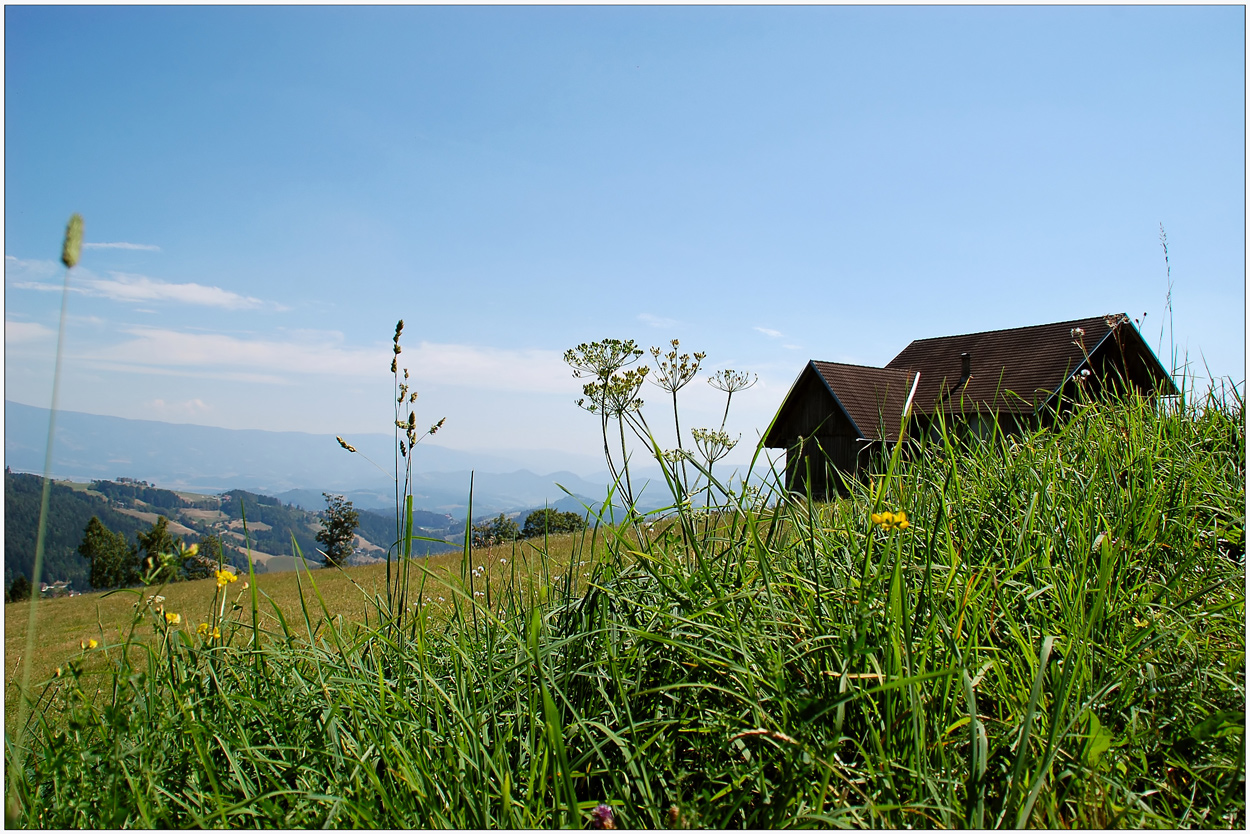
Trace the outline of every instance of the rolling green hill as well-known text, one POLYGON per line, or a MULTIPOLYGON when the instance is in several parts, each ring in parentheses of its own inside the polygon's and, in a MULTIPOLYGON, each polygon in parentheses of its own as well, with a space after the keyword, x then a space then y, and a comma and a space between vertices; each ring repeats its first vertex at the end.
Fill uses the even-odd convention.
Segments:
MULTIPOLYGON (((103 495, 54 482, 50 495, 44 562, 42 574, 44 581, 68 581, 78 590, 90 588, 88 581, 89 564, 76 552, 90 517, 96 516, 111 530, 133 540, 136 533, 147 530, 151 524, 139 518, 119 512, 103 495)), ((6 589, 20 573, 30 579, 34 560, 43 479, 38 476, 5 471, 5 578, 6 589)))
MULTIPOLYGON (((219 495, 202 495, 159 489, 140 481, 94 481, 88 485, 54 481, 51 493, 48 531, 41 582, 68 581, 74 590, 90 590, 88 562, 76 551, 92 515, 133 544, 138 533, 147 531, 160 515, 171 519, 170 531, 190 543, 210 534, 221 537, 226 562, 245 569, 249 545, 258 571, 291 568, 296 544, 303 556, 316 563, 320 561, 315 535, 320 528, 318 515, 270 496, 237 489, 219 495)), ((34 560, 42 483, 41 476, 5 471, 5 588, 20 574, 30 579, 34 560)), ((393 515, 361 511, 358 533, 368 543, 382 549, 368 551, 381 557, 395 538, 393 515)), ((417 512, 417 534, 440 539, 463 532, 463 523, 441 514, 417 512)), ((422 541, 413 550, 425 555, 455 548, 422 541)))

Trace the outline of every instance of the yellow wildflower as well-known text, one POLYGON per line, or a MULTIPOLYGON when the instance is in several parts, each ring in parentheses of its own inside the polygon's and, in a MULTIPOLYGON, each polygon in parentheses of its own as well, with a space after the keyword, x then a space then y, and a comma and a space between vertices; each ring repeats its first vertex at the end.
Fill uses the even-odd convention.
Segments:
POLYGON ((213 627, 210 633, 210 626, 206 623, 201 623, 197 628, 197 634, 204 638, 213 640, 220 639, 220 631, 218 627, 213 627))
POLYGON ((172 612, 166 612, 164 616, 167 623, 171 625, 178 625, 181 621, 181 617, 179 614, 172 612))
POLYGON ((80 642, 81 647, 86 650, 93 650, 99 646, 98 641, 94 639, 90 639, 86 641, 80 642))
POLYGON ((910 525, 905 512, 901 510, 896 512, 871 513, 870 518, 873 524, 881 527, 887 531, 894 529, 907 529, 910 525))
POLYGON ((216 573, 216 582, 218 588, 223 588, 228 584, 237 581, 238 577, 232 572, 224 570, 218 570, 216 573))

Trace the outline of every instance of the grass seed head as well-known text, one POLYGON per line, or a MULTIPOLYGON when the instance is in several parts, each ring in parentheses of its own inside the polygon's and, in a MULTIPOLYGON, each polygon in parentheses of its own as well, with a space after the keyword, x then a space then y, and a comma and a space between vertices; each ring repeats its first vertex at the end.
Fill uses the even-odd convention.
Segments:
POLYGON ((69 220, 66 230, 61 259, 66 268, 73 268, 79 262, 83 238, 83 219, 80 214, 74 213, 69 220))

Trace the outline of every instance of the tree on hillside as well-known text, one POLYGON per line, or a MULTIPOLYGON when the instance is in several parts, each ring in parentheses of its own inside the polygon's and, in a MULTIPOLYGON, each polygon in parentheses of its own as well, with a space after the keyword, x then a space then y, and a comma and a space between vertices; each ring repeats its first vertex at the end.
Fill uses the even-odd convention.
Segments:
POLYGON ((209 534, 201 537, 199 544, 199 556, 203 559, 217 565, 224 564, 224 554, 221 538, 214 534, 209 534))
POLYGON ((28 579, 23 575, 19 574, 14 580, 6 592, 6 601, 15 602, 29 599, 31 595, 32 587, 28 579))
POLYGON ((223 554, 220 537, 211 534, 203 536, 199 542, 194 546, 194 553, 189 549, 181 553, 181 572, 187 580, 193 580, 212 577, 222 563, 223 554))
POLYGON ((354 551, 354 535, 359 522, 358 513, 354 509, 351 501, 346 500, 344 496, 323 493, 327 506, 321 514, 323 529, 316 534, 316 540, 323 545, 322 551, 326 557, 327 565, 342 565, 354 551))
POLYGON ((531 538, 579 531, 586 528, 587 524, 585 519, 576 512, 560 512, 552 508, 545 508, 532 512, 527 516, 521 534, 524 538, 531 538))
MULTIPOLYGON (((50 491, 41 580, 49 582, 65 580, 82 590, 89 587, 90 563, 77 552, 86 527, 93 515, 111 530, 123 535, 132 544, 136 533, 146 529, 150 523, 118 512, 101 496, 74 490, 60 483, 53 483, 50 491)), ((5 477, 3 546, 4 552, 5 584, 11 584, 18 574, 32 576, 40 512, 43 479, 39 476, 9 473, 5 477)))
POLYGON ((472 532, 472 544, 476 547, 488 547, 501 542, 516 540, 520 535, 520 528, 515 521, 501 513, 497 518, 473 525, 472 532))
POLYGON ((78 551, 90 564, 89 581, 92 587, 103 590, 136 584, 139 580, 137 550, 128 544, 124 535, 112 532, 96 516, 92 516, 86 527, 78 551))
POLYGON ((179 581, 182 577, 176 554, 181 550, 182 539, 172 535, 168 530, 169 519, 161 515, 149 531, 137 535, 140 550, 143 555, 141 562, 141 569, 144 577, 153 584, 179 581))

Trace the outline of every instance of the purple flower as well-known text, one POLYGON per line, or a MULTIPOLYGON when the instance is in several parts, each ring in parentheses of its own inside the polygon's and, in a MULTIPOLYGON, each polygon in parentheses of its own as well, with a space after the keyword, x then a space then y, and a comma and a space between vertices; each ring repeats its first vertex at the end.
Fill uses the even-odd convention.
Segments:
POLYGON ((615 825, 613 812, 611 807, 603 803, 601 803, 591 811, 591 817, 590 828, 598 830, 615 830, 615 825))

